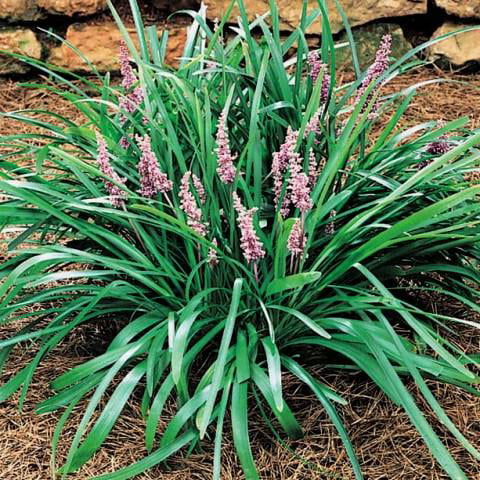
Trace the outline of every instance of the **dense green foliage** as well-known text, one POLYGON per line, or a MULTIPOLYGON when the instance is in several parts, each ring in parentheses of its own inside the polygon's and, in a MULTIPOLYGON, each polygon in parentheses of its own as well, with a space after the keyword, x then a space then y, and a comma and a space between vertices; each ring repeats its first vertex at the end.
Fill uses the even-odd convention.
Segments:
MULTIPOLYGON (((146 423, 145 442, 150 454, 143 460, 119 472, 98 477, 104 479, 129 479, 185 447, 191 450, 207 438, 215 444, 214 478, 220 478, 222 439, 229 421, 236 450, 247 480, 258 478, 249 441, 248 410, 257 401, 277 420, 271 424, 293 439, 302 436, 302 428, 282 394, 282 375, 289 371, 312 390, 338 430, 358 479, 363 474, 336 405, 348 402, 308 372, 310 365, 362 370, 394 403, 403 407, 438 461, 452 479, 467 478, 438 437, 405 386, 404 378, 411 378, 436 416, 477 460, 480 454, 453 424, 430 391, 426 378, 453 384, 473 392, 479 377, 469 369, 474 360, 445 339, 444 331, 467 321, 424 310, 406 292, 436 291, 479 312, 477 288, 479 284, 480 187, 470 187, 463 177, 478 168, 480 133, 466 130, 467 118, 439 126, 430 121, 401 131, 396 125, 415 94, 415 87, 382 99, 380 85, 420 63, 411 51, 366 84, 351 43, 357 80, 339 87, 335 82, 335 49, 323 0, 312 14, 303 13, 300 27, 283 38, 273 0, 270 14, 249 23, 241 0, 232 3, 240 15, 229 42, 221 40, 228 14, 215 29, 206 24, 204 7, 198 12, 186 12, 194 18, 183 56, 176 69, 164 65, 167 33, 158 38, 155 27, 143 28, 137 6, 131 0, 139 41, 138 51, 113 10, 132 56, 143 98, 130 114, 120 108, 128 92, 97 73, 98 81, 79 77, 74 83, 66 72, 28 60, 60 83, 56 93, 74 103, 86 119, 81 126, 52 113, 52 122, 38 124, 31 112, 11 112, 8 116, 42 128, 42 133, 2 137, 0 223, 5 228, 18 233, 8 246, 15 255, 1 266, 2 321, 31 320, 16 336, 0 341, 0 363, 3 367, 16 348, 36 347, 34 359, 0 388, 1 401, 19 390, 22 405, 38 364, 77 326, 112 317, 122 326, 104 353, 64 373, 51 383, 55 394, 38 406, 38 412, 62 411, 53 446, 55 450, 71 411, 85 398, 84 414, 61 472, 64 476, 82 466, 102 445, 132 394, 139 391, 146 423), (305 171, 313 157, 321 167, 318 178, 310 184, 311 208, 281 216, 273 195, 272 160, 283 144, 289 127, 297 134, 293 147, 305 171), (140 194, 138 135, 148 135, 161 170, 173 183, 167 193, 146 198, 140 194), (217 173, 217 130, 223 110, 236 174, 233 183, 223 183, 217 173), (311 75, 304 32, 312 22, 323 22, 321 57, 325 65, 316 81, 311 75), (244 207, 258 210, 243 213, 264 253, 247 262, 233 198, 235 191, 244 207), (200 212, 205 234, 199 235, 179 198, 181 180, 189 170, 205 188, 190 185, 191 201, 200 212), (289 249, 289 236, 299 218, 307 241, 296 256, 289 249), (175 399, 178 411, 164 432, 156 431, 167 401, 175 399), (98 161, 104 138, 114 176, 108 180, 98 161), (319 116, 318 131, 303 135, 316 112, 319 116), (379 135, 371 136, 372 125, 385 124, 379 135), (119 192, 121 199, 112 203, 107 190, 119 192), (428 146, 448 143, 443 153, 428 146)), ((280 200, 286 197, 290 183, 286 172, 280 200)))

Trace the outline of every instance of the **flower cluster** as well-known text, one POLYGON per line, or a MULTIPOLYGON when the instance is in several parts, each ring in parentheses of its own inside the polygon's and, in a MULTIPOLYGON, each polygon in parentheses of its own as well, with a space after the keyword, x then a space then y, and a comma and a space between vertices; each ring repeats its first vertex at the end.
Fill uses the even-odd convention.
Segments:
MULTIPOLYGON (((448 133, 444 133, 435 140, 429 143, 426 147, 425 152, 433 156, 443 155, 452 149, 453 146, 449 139, 448 133)), ((422 169, 429 165, 432 161, 432 159, 427 157, 427 158, 420 161, 416 166, 418 170, 422 169)), ((438 127, 442 127, 446 124, 444 121, 438 122, 438 127)))
POLYGON ((290 202, 294 207, 299 209, 302 214, 304 214, 314 206, 310 197, 310 181, 308 176, 302 171, 302 167, 300 159, 296 157, 292 157, 290 164, 290 176, 288 186, 288 191, 290 202))
POLYGON ((192 173, 191 175, 193 184, 201 204, 205 204, 206 200, 206 194, 205 189, 202 183, 198 177, 194 174, 192 173))
POLYGON ((194 196, 191 191, 190 186, 190 180, 192 176, 192 171, 188 171, 182 176, 181 185, 179 193, 180 203, 181 208, 187 216, 187 224, 199 235, 203 237, 206 236, 206 226, 204 222, 202 222, 202 211, 198 206, 194 196))
MULTIPOLYGON (((315 136, 320 135, 321 131, 320 126, 320 120, 323 113, 323 106, 321 106, 312 116, 305 127, 304 134, 304 138, 308 137, 310 133, 313 133, 315 136)), ((314 142, 315 144, 319 144, 319 142, 315 137, 314 142)))
POLYGON ((248 263, 257 261, 265 256, 265 251, 255 231, 253 223, 253 216, 258 209, 255 207, 247 210, 242 204, 240 199, 236 192, 232 192, 234 209, 237 211, 237 222, 241 233, 240 244, 244 256, 248 263))
MULTIPOLYGON (((291 231, 288 239, 287 246, 293 257, 302 257, 306 242, 306 237, 304 233, 304 227, 305 217, 308 211, 314 206, 310 195, 313 184, 310 176, 304 173, 300 161, 295 162, 293 160, 290 165, 290 175, 288 189, 289 197, 291 202, 294 207, 298 208, 301 213, 301 219, 297 219, 291 231)), ((313 154, 311 150, 309 162, 310 160, 309 170, 314 167, 311 166, 313 154)))
POLYGON ((309 166, 309 175, 303 172, 301 156, 295 149, 298 137, 298 132, 289 127, 287 131, 287 136, 279 151, 273 154, 272 170, 274 198, 275 206, 278 206, 282 192, 284 192, 283 200, 279 211, 284 218, 288 216, 291 204, 300 210, 303 214, 312 208, 312 201, 310 197, 311 189, 314 184, 315 178, 317 174, 312 171, 312 169, 316 172, 317 168, 314 154, 311 151, 309 160, 311 164, 313 160, 315 164, 309 166), (284 176, 288 170, 290 174, 286 188, 284 184, 284 176))
MULTIPOLYGON (((116 183, 124 184, 125 180, 119 177, 119 176, 114 170, 109 160, 109 156, 106 143, 103 137, 97 131, 97 141, 98 147, 97 162, 102 173, 116 183)), ((108 180, 104 179, 104 184, 110 196, 110 201, 113 206, 118 207, 123 205, 125 196, 125 192, 117 185, 108 180)))
POLYGON ((300 257, 302 255, 305 248, 306 241, 306 237, 304 233, 301 219, 296 219, 296 220, 292 228, 288 239, 287 246, 288 250, 293 254, 291 255, 300 257))
MULTIPOLYGON (((125 95, 120 98, 119 103, 120 110, 128 114, 133 114, 138 108, 144 100, 144 94, 141 86, 133 87, 137 81, 137 78, 131 64, 128 49, 125 42, 121 41, 119 49, 119 61, 122 80, 121 84, 125 91, 125 95)), ((123 148, 127 148, 129 143, 125 136, 121 138, 120 144, 123 148)), ((128 121, 126 115, 122 114, 120 120, 121 125, 124 125, 128 121)))
POLYGON ((317 182, 318 177, 320 174, 320 166, 318 161, 313 150, 314 149, 310 149, 309 154, 309 165, 308 170, 309 184, 311 189, 313 189, 317 182))
MULTIPOLYGON (((383 75, 388 68, 389 64, 389 57, 391 53, 392 41, 392 36, 389 34, 385 34, 382 38, 381 42, 376 54, 374 63, 370 66, 358 90, 355 103, 359 102, 370 85, 382 75, 383 75)), ((368 96, 364 104, 364 110, 372 99, 375 93, 374 91, 371 91, 368 96)), ((371 113, 373 116, 378 109, 378 105, 376 104, 372 108, 371 113)))
POLYGON ((218 163, 217 172, 222 182, 226 184, 232 183, 234 181, 236 174, 236 169, 233 162, 236 158, 236 155, 232 155, 229 143, 227 121, 226 117, 227 113, 224 109, 219 118, 216 138, 217 148, 215 149, 218 159, 218 163))
MULTIPOLYGON (((284 143, 281 146, 279 151, 273 154, 272 168, 274 199, 275 206, 278 207, 284 185, 284 175, 290 164, 298 164, 300 161, 300 155, 295 150, 298 137, 298 132, 289 127, 287 133, 284 143)), ((289 209, 290 200, 287 192, 286 191, 280 208, 280 212, 284 218, 288 215, 290 208, 289 209)))
POLYGON ((434 155, 442 155, 448 152, 452 147, 451 143, 448 140, 448 134, 443 134, 436 140, 427 145, 426 149, 427 153, 434 155))
POLYGON ((168 180, 167 175, 161 171, 156 157, 152 150, 150 137, 147 135, 143 136, 137 135, 136 138, 139 147, 142 153, 138 166, 141 185, 140 193, 144 196, 150 198, 159 193, 166 193, 172 189, 173 185, 172 181, 168 180))
POLYGON ((321 60, 318 50, 310 51, 307 59, 310 70, 309 74, 313 82, 315 83, 319 76, 321 71, 324 64, 321 60))
POLYGON ((322 72, 323 71, 322 83, 321 90, 321 102, 324 103, 328 100, 328 96, 330 88, 331 81, 331 77, 327 70, 328 70, 328 66, 322 62, 318 51, 311 51, 308 56, 308 62, 310 69, 310 76, 314 84, 322 72))
POLYGON ((119 48, 119 59, 120 71, 122 78, 122 87, 127 90, 131 88, 135 83, 137 79, 130 62, 130 58, 128 48, 125 42, 121 40, 119 48))
POLYGON ((208 257, 208 264, 209 264, 211 268, 213 268, 218 265, 219 261, 218 258, 217 253, 214 247, 218 247, 218 243, 216 238, 212 239, 212 244, 215 246, 209 248, 208 257))
MULTIPOLYGON (((136 111, 143 101, 144 97, 142 87, 136 87, 130 92, 120 98, 119 105, 120 109, 128 114, 132 114, 136 111)), ((122 125, 125 124, 128 119, 125 115, 122 115, 120 120, 122 125)))

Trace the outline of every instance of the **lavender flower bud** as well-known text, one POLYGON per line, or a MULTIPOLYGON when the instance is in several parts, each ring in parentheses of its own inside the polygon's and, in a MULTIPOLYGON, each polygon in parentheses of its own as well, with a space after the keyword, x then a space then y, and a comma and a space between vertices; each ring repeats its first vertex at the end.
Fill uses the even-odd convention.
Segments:
MULTIPOLYGON (((126 91, 125 95, 120 98, 119 103, 120 110, 130 114, 134 113, 143 102, 144 96, 142 88, 140 87, 132 88, 138 80, 131 65, 129 55, 129 51, 124 41, 120 42, 119 55, 119 60, 122 79, 122 86, 126 91)), ((120 120, 121 125, 125 124, 128 120, 125 115, 121 115, 120 120)))
POLYGON ((309 74, 313 82, 315 83, 321 71, 323 64, 320 57, 319 52, 317 50, 309 52, 308 57, 307 59, 310 70, 309 74))
POLYGON ((290 195, 290 200, 294 207, 298 208, 303 213, 305 213, 312 208, 313 204, 310 195, 310 185, 309 178, 305 173, 301 171, 302 169, 300 162, 292 159, 290 166, 290 175, 288 188, 290 195))
MULTIPOLYGON (((355 103, 359 102, 371 83, 375 81, 382 75, 383 75, 388 68, 389 64, 389 57, 391 53, 392 37, 390 34, 385 34, 382 38, 381 42, 376 54, 374 63, 370 66, 364 79, 358 91, 355 103)), ((371 91, 364 104, 364 110, 372 99, 375 93, 374 91, 371 91)), ((374 114, 378 108, 378 104, 372 108, 371 113, 374 114)))
POLYGON ((308 169, 309 185, 312 190, 315 186, 317 182, 318 177, 320 174, 320 168, 319 163, 318 163, 314 152, 313 149, 310 149, 309 154, 309 165, 308 169))
MULTIPOLYGON (((275 206, 278 207, 284 184, 284 175, 289 165, 293 163, 299 163, 300 159, 300 155, 295 150, 299 132, 289 127, 287 131, 287 135, 284 142, 281 146, 279 151, 273 154, 272 169, 274 199, 275 206)), ((290 206, 290 199, 287 191, 284 196, 282 204, 280 207, 280 213, 284 218, 289 215, 290 206)))
POLYGON ((302 223, 300 219, 297 219, 294 224, 291 230, 287 243, 287 247, 293 256, 299 256, 303 255, 306 243, 306 237, 303 231, 302 223))
MULTIPOLYGON (((140 87, 136 87, 134 90, 121 97, 119 103, 120 110, 130 114, 134 114, 143 101, 144 97, 143 91, 140 87)), ((128 119, 125 115, 121 115, 120 121, 123 126, 126 123, 128 119)))
MULTIPOLYGON (((208 262, 211 268, 214 268, 219 262, 216 250, 212 247, 209 248, 208 257, 208 262)), ((216 238, 212 239, 212 243, 215 247, 219 246, 216 238)))
POLYGON ((206 226, 204 222, 202 222, 202 212, 196 202, 195 198, 190 189, 190 179, 192 174, 189 170, 182 176, 181 185, 179 193, 180 203, 181 208, 187 216, 187 225, 195 231, 199 235, 203 237, 206 235, 206 226))
POLYGON ((434 141, 427 145, 426 150, 429 154, 436 155, 442 155, 446 153, 451 150, 452 146, 448 139, 449 138, 447 134, 442 134, 438 139, 434 141))
POLYGON ((122 148, 127 149, 129 146, 129 142, 126 136, 122 136, 122 137, 119 142, 119 144, 122 148))
POLYGON ((121 40, 119 48, 119 58, 120 70, 122 78, 122 87, 127 90, 131 88, 135 83, 137 79, 130 62, 129 50, 125 42, 121 40))
POLYGON ((141 185, 140 194, 146 197, 150 198, 159 193, 165 193, 169 191, 173 188, 173 183, 168 178, 166 174, 161 172, 157 159, 152 150, 150 137, 146 135, 143 137, 137 134, 136 139, 142 154, 141 158, 138 165, 138 169, 141 185))
MULTIPOLYGON (((106 143, 101 134, 97 132, 98 153, 97 158, 97 162, 101 172, 115 182, 123 184, 125 183, 125 179, 120 178, 118 174, 114 170, 110 162, 106 143)), ((104 185, 110 196, 110 201, 113 206, 118 207, 123 205, 126 194, 120 187, 110 181, 103 179, 104 185)))
POLYGON ((205 204, 206 200, 206 194, 205 189, 199 178, 194 174, 192 172, 192 179, 194 187, 198 195, 201 205, 205 204))
POLYGON ((236 158, 236 155, 232 155, 230 148, 228 136, 228 131, 226 114, 227 114, 226 110, 223 110, 219 118, 216 138, 217 148, 215 149, 218 159, 218 163, 217 172, 222 182, 226 184, 232 183, 234 181, 236 174, 236 169, 233 162, 236 158))
POLYGON ((318 52, 319 51, 311 51, 308 56, 308 62, 310 69, 310 77, 315 84, 323 70, 323 74, 321 90, 321 102, 324 103, 328 100, 329 88, 330 90, 331 77, 328 71, 328 66, 324 63, 322 61, 318 52))
POLYGON ((265 252, 262 244, 256 234, 253 223, 253 217, 258 208, 252 208, 248 210, 243 206, 239 197, 236 192, 232 192, 234 209, 237 211, 237 223, 241 232, 240 245, 247 263, 255 262, 265 256, 265 252))
POLYGON ((427 146, 427 152, 434 155, 441 155, 447 153, 452 147, 449 142, 443 140, 439 140, 439 141, 432 142, 431 144, 427 146))

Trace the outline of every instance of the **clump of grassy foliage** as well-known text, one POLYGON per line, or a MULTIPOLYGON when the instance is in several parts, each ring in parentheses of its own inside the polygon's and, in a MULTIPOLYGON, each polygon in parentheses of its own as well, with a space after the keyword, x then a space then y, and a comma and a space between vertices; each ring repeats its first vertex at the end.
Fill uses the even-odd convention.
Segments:
POLYGON ((395 62, 389 59, 389 38, 385 38, 373 67, 361 73, 351 33, 347 23, 356 77, 350 84, 336 85, 335 49, 324 0, 310 14, 304 9, 299 27, 287 36, 280 35, 278 11, 273 0, 270 13, 249 23, 242 0, 234 1, 218 26, 209 28, 204 9, 185 12, 193 18, 183 56, 175 69, 164 64, 169 35, 143 26, 135 0, 131 1, 140 47, 136 48, 112 6, 126 43, 122 51, 122 86, 112 85, 108 75, 75 79, 57 68, 27 60, 59 83, 57 94, 75 104, 86 120, 81 126, 52 112, 52 122, 38 123, 29 112, 12 112, 7 116, 43 128, 42 133, 3 136, 0 187, 6 199, 0 204, 1 226, 18 233, 8 245, 14 256, 1 266, 2 322, 30 318, 30 322, 16 335, 0 342, 0 363, 3 367, 16 347, 36 346, 34 359, 0 388, 1 401, 20 390, 19 401, 22 405, 38 365, 75 328, 107 317, 123 324, 105 352, 52 380, 53 395, 38 406, 38 412, 63 411, 54 438, 54 452, 69 416, 81 401, 85 408, 64 465, 59 468, 62 478, 84 465, 101 446, 134 393, 140 393, 148 454, 145 459, 101 479, 129 479, 186 447, 191 452, 202 441, 214 442, 214 478, 220 478, 224 424, 229 421, 239 460, 247 479, 258 478, 249 439, 249 413, 256 401, 277 420, 271 426, 293 440, 302 436, 302 427, 283 395, 282 377, 287 372, 297 377, 314 393, 339 433, 357 478, 362 478, 361 468, 336 406, 347 401, 308 372, 311 365, 362 371, 396 404, 403 408, 449 477, 466 478, 403 383, 409 377, 441 423, 478 460, 480 454, 448 417, 431 392, 426 379, 453 384, 473 393, 480 377, 470 369, 475 361, 446 339, 446 332, 472 322, 424 310, 405 291, 438 292, 478 312, 480 214, 479 187, 470 187, 463 177, 478 168, 480 133, 467 130, 467 118, 440 125, 430 122, 400 130, 397 124, 415 94, 415 87, 383 98, 381 86, 395 76, 418 65, 414 50, 395 62), (313 22, 322 22, 322 49, 310 53, 304 33, 313 22), (176 414, 163 432, 156 431, 168 399, 176 400, 176 414), (233 7, 240 14, 227 42, 223 37, 233 7), (372 126, 381 120, 384 126, 376 137, 371 136, 372 126))

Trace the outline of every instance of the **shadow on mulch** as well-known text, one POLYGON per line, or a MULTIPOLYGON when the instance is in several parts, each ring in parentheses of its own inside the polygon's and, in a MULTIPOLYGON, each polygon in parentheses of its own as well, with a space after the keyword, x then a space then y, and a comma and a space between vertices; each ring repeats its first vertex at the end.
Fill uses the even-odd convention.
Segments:
MULTIPOLYGON (((350 402, 340 410, 357 452, 366 480, 438 480, 448 478, 436 464, 416 430, 410 425, 407 415, 389 401, 365 376, 352 372, 336 372, 312 368, 316 377, 332 386, 350 402)), ((50 445, 58 414, 36 415, 33 407, 50 394, 49 383, 60 374, 89 358, 92 352, 102 351, 106 335, 111 333, 111 325, 99 324, 78 330, 50 355, 49 359, 40 365, 31 386, 23 412, 18 412, 15 397, 0 405, 0 480, 46 480, 52 478, 50 463, 50 445)), ((251 420, 252 443, 261 478, 265 480, 296 480, 353 479, 353 475, 341 443, 331 422, 312 394, 291 377, 285 377, 287 395, 305 430, 305 438, 289 445, 295 449, 295 455, 278 443, 263 422, 258 411, 254 411, 251 420)), ((446 83, 428 85, 422 89, 402 120, 402 127, 428 120, 452 120, 465 115, 471 119, 470 128, 480 128, 480 118, 478 106, 480 75, 462 77, 443 74, 444 78, 468 81, 469 85, 446 83)), ((128 406, 103 447, 79 473, 68 477, 74 480, 86 480, 92 476, 116 470, 142 458, 146 453, 143 440, 144 424, 135 398, 128 406)), ((472 443, 480 449, 480 399, 451 386, 440 385, 432 381, 430 386, 446 412, 472 443)), ((181 453, 169 461, 167 466, 157 467, 136 478, 139 480, 206 480, 212 477, 212 452, 210 442, 205 441, 204 450, 184 459, 181 453)), ((0 85, 0 111, 28 108, 37 108, 55 112, 75 120, 80 116, 71 106, 46 92, 20 88, 9 80, 0 85)), ((433 417, 423 401, 419 400, 434 427, 471 480, 480 480, 480 463, 473 460, 433 417)), ((229 433, 226 429, 222 480, 242 480, 229 433)), ((459 329, 458 337, 450 339, 466 352, 480 352, 480 332, 465 328, 459 329)), ((387 88, 389 92, 415 83, 438 77, 438 72, 425 69, 396 79, 387 88)), ((22 367, 35 351, 23 348, 16 351, 2 380, 22 367)), ((431 306, 439 311, 468 318, 461 306, 441 299, 430 299, 431 306)), ((79 408, 72 415, 72 421, 67 425, 58 460, 63 461, 74 431, 72 427, 81 417, 83 409, 79 408)), ((23 124, 0 117, 0 134, 32 131, 23 124)), ((0 338, 8 336, 17 325, 0 327, 0 338)), ((162 418, 160 428, 164 428, 168 418, 162 418)), ((411 383, 411 392, 419 398, 411 383)))

